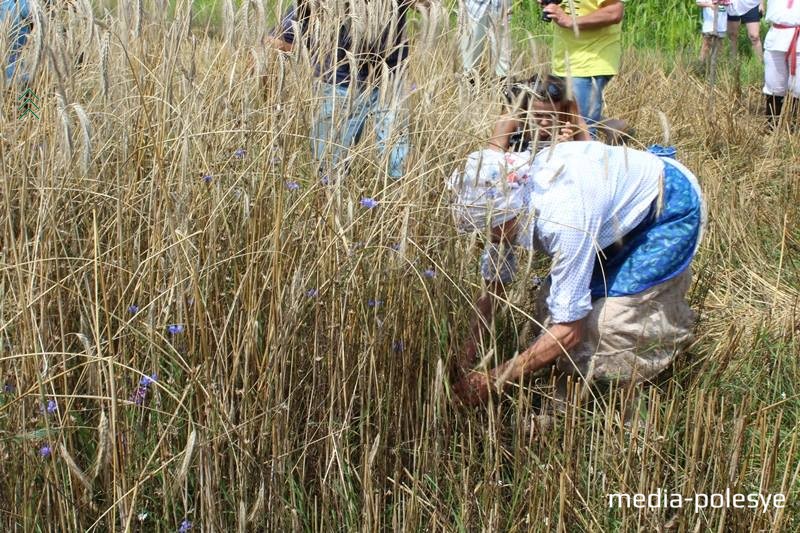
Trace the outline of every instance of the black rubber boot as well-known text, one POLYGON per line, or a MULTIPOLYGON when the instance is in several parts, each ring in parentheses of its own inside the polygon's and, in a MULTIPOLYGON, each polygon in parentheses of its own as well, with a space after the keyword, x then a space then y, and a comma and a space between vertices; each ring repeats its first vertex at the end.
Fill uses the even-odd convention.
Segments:
POLYGON ((769 129, 773 131, 777 127, 783 106, 784 96, 766 95, 766 114, 768 119, 769 129))

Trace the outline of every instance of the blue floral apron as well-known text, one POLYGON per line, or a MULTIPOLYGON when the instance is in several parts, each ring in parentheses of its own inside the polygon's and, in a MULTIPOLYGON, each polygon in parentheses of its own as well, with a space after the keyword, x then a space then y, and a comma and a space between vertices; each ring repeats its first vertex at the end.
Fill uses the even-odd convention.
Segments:
POLYGON ((618 242, 604 249, 595 262, 591 286, 592 299, 636 294, 676 277, 690 265, 700 233, 702 214, 702 202, 692 185, 679 169, 664 160, 664 186, 662 212, 657 214, 657 201, 654 202, 646 218, 618 242))

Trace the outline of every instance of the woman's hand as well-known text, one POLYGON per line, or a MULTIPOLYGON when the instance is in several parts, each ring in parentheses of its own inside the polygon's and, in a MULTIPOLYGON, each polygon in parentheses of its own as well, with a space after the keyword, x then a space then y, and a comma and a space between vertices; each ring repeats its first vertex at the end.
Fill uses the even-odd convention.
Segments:
POLYGON ((575 136, 580 133, 580 129, 568 121, 565 125, 560 128, 557 138, 557 142, 563 142, 568 141, 575 140, 575 136))
POLYGON ((579 124, 573 124, 568 121, 560 130, 557 138, 558 142, 569 141, 588 141, 592 140, 588 132, 588 127, 584 121, 579 118, 579 124))
POLYGON ((454 385, 454 391, 459 400, 467 407, 475 407, 484 404, 488 401, 490 393, 490 384, 484 372, 472 371, 467 374, 454 385))

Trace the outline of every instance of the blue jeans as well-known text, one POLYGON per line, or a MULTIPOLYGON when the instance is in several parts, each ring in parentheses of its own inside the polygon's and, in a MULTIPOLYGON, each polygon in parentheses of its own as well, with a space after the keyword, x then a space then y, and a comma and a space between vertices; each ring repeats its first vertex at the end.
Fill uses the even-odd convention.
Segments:
MULTIPOLYGON (((19 57, 21 49, 25 45, 30 29, 28 25, 30 17, 30 12, 27 0, 0 0, 0 25, 7 20, 11 20, 9 36, 11 41, 10 53, 5 68, 5 77, 10 80, 14 75, 20 63, 19 57)), ((28 74, 23 72, 20 76, 23 81, 27 81, 28 74)))
POLYGON ((596 130, 595 125, 602 120, 603 92, 607 84, 611 80, 612 76, 595 76, 593 77, 572 77, 572 84, 573 94, 578 106, 579 112, 586 122, 589 127, 592 137, 596 137, 596 130))
POLYGON ((335 85, 319 81, 320 108, 314 120, 311 133, 313 157, 321 162, 321 172, 329 172, 346 171, 347 164, 346 160, 351 147, 360 139, 368 118, 372 118, 379 154, 384 155, 388 150, 388 175, 393 178, 403 177, 405 162, 409 148, 407 128, 407 117, 404 112, 401 117, 397 106, 381 105, 379 88, 375 88, 366 92, 360 90, 350 102, 350 90, 357 90, 348 85, 335 85))

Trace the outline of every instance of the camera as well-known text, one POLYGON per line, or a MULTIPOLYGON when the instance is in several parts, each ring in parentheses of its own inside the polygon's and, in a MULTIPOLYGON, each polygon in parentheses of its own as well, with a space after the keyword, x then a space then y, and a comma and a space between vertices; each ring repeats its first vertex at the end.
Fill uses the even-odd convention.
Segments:
MULTIPOLYGON (((541 2, 542 8, 543 8, 548 5, 552 4, 559 5, 562 3, 562 0, 542 0, 541 2)), ((542 21, 546 22, 550 22, 551 19, 549 14, 545 12, 543 12, 541 18, 542 21)))

